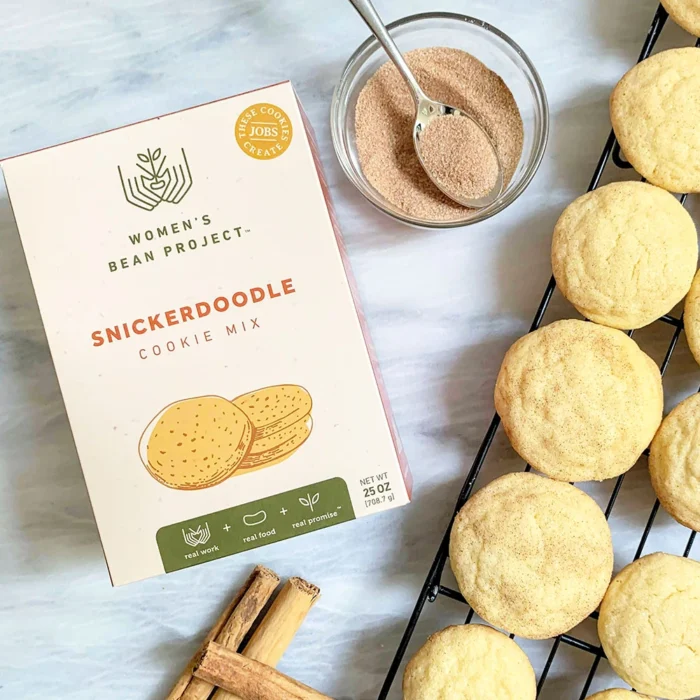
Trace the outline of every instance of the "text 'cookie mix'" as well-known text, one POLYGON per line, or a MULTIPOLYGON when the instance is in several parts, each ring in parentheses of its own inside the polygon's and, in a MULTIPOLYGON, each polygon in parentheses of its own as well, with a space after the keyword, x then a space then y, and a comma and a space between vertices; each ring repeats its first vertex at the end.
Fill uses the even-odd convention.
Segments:
POLYGON ((196 565, 408 503, 410 480, 310 133, 293 88, 287 82, 3 161, 2 166, 113 583, 120 584, 196 565))

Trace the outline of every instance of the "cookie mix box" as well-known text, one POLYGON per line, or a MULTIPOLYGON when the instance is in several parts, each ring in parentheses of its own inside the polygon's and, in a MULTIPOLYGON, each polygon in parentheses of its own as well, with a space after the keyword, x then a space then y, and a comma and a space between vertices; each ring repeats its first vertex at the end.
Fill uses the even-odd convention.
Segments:
POLYGON ((3 170, 112 579, 115 585, 188 567, 405 504, 409 499, 409 479, 311 139, 291 83, 285 83, 2 161, 3 170))

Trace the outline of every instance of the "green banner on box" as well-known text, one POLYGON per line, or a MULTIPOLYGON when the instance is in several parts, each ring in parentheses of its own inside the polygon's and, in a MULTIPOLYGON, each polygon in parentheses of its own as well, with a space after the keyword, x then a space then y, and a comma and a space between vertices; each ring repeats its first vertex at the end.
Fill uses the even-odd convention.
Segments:
POLYGON ((345 481, 341 478, 334 478, 248 503, 163 527, 157 532, 156 539, 166 573, 174 571, 318 530, 355 519, 354 511, 345 481))

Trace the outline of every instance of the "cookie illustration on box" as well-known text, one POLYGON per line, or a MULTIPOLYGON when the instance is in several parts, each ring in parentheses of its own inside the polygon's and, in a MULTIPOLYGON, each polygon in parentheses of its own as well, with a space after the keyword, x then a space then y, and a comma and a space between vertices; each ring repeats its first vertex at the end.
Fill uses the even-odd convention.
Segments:
POLYGON ((275 385, 244 394, 234 399, 232 403, 243 411, 251 420, 253 427, 253 442, 249 451, 243 460, 237 475, 241 475, 280 463, 292 455, 310 436, 313 425, 311 413, 312 407, 312 400, 308 391, 299 385, 275 385))
POLYGON ((143 433, 139 442, 139 454, 145 467, 156 480, 170 488, 186 490, 201 489, 219 484, 233 474, 248 453, 252 442, 253 431, 251 422, 246 414, 223 397, 211 395, 185 399, 168 405, 157 414, 143 433))
POLYGON ((138 450, 141 460, 149 473, 162 484, 170 488, 182 490, 202 489, 217 485, 232 476, 245 474, 278 464, 293 454, 308 438, 312 429, 311 396, 303 387, 295 385, 276 385, 244 394, 231 401, 220 396, 210 395, 176 401, 162 409, 147 426, 139 441, 138 450))

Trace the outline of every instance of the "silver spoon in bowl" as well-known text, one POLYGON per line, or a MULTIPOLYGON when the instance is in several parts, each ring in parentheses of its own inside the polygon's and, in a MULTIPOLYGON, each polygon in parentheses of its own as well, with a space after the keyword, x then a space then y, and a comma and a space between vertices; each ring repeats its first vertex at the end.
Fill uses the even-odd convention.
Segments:
POLYGON ((396 67, 408 86, 414 101, 416 113, 413 129, 413 142, 420 163, 430 179, 447 197, 466 207, 477 209, 485 208, 495 202, 502 193, 504 184, 503 168, 492 140, 481 124, 470 115, 459 109, 433 100, 424 93, 370 0, 349 0, 380 43, 396 67), (437 178, 435 173, 431 171, 422 154, 421 139, 428 126, 437 118, 453 116, 469 120, 478 130, 479 135, 484 137, 484 142, 488 144, 497 165, 497 173, 492 188, 482 196, 468 197, 458 191, 452 191, 444 180, 437 178))

